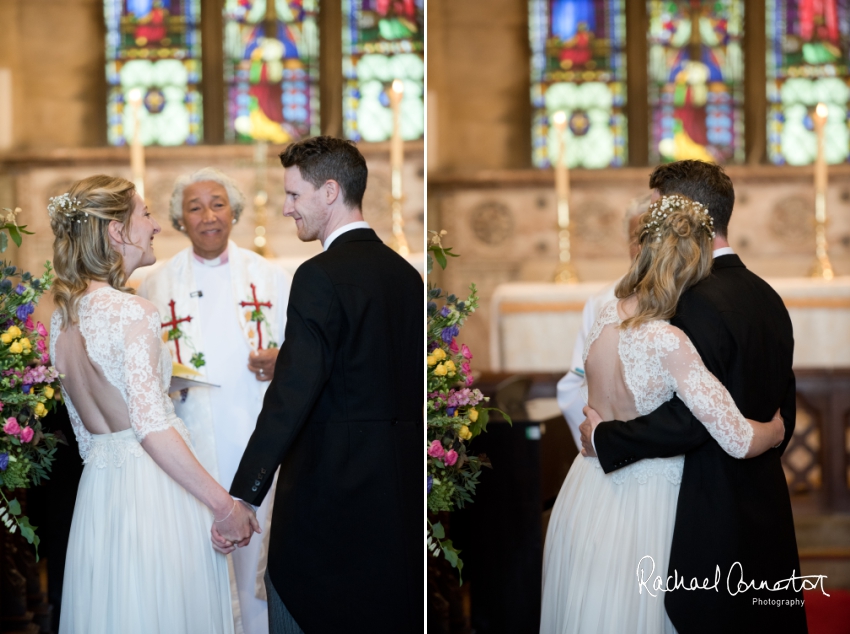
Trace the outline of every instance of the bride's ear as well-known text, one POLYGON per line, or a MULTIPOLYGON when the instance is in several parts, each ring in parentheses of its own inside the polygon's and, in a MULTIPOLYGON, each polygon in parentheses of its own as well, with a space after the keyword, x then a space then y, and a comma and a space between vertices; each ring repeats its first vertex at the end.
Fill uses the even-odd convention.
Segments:
POLYGON ((123 234, 124 228, 124 224, 116 220, 111 220, 107 226, 107 230, 110 241, 114 249, 119 250, 126 241, 123 234))

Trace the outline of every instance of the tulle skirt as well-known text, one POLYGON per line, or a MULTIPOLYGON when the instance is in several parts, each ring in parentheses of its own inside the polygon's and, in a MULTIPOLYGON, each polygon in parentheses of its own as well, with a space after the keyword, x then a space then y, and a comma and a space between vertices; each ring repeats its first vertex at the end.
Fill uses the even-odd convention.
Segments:
POLYGON ((61 615, 60 634, 233 634, 233 623, 226 557, 213 550, 209 534, 213 519, 209 510, 160 468, 138 443, 131 429, 120 432, 96 436, 79 485, 67 552, 61 615))
POLYGON ((541 634, 674 634, 675 630, 664 609, 664 593, 653 589, 655 577, 666 578, 683 461, 682 457, 641 461, 610 475, 604 473, 597 459, 578 455, 561 488, 548 525, 544 552, 541 634), (643 588, 639 583, 639 564, 646 584, 643 588))

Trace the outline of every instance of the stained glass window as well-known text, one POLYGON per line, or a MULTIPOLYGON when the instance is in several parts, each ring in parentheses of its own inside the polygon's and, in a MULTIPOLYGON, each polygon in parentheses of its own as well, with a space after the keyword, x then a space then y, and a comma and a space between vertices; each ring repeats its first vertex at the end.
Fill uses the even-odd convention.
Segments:
POLYGON ((531 53, 532 151, 533 164, 538 167, 551 167, 550 156, 556 156, 558 144, 556 127, 550 124, 554 112, 565 111, 567 123, 564 133, 566 163, 571 167, 600 168, 622 166, 627 162, 627 121, 624 109, 626 100, 625 17, 625 0, 529 0, 529 32, 531 53))
POLYGON ((229 141, 266 141, 274 143, 285 143, 319 133, 319 43, 317 23, 318 0, 224 0, 224 37, 225 81, 227 93, 225 138, 229 141))
POLYGON ((128 104, 131 91, 140 90, 142 105, 138 109, 141 141, 146 145, 175 145, 199 143, 202 139, 202 105, 199 85, 201 70, 201 53, 199 28, 200 0, 103 0, 106 25, 106 74, 109 87, 107 107, 109 144, 124 145, 131 141, 134 128, 134 109, 128 104))
POLYGON ((423 0, 343 0, 343 124, 345 137, 353 140, 384 141, 392 136, 393 118, 387 93, 394 79, 402 80, 404 84, 401 106, 401 135, 404 140, 420 139, 424 132, 424 75, 423 0))
POLYGON ((850 2, 842 0, 766 0, 766 17, 768 49, 766 66, 768 113, 767 122, 768 158, 774 164, 806 165, 815 161, 817 150, 812 118, 815 105, 821 101, 829 107, 824 134, 824 151, 827 162, 835 164, 850 161, 850 132, 847 115, 850 98, 850 2))
POLYGON ((721 163, 743 162, 745 157, 743 103, 744 66, 741 41, 743 33, 744 0, 648 0, 649 19, 648 50, 648 87, 651 123, 651 132, 649 153, 650 163, 689 159, 695 159, 721 163))

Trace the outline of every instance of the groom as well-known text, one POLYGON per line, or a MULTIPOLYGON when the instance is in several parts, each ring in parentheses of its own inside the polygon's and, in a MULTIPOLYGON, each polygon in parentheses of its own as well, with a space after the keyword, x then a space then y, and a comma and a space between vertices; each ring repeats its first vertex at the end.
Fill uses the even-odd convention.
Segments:
POLYGON ((258 421, 232 483, 231 494, 255 506, 262 502, 280 465, 271 528, 267 578, 270 628, 273 633, 401 633, 421 631, 423 619, 422 532, 423 352, 423 283, 415 268, 382 243, 362 217, 361 206, 367 178, 366 161, 353 143, 330 137, 315 137, 291 144, 282 154, 286 199, 283 215, 293 218, 301 241, 320 240, 325 251, 299 266, 292 281, 284 340, 258 421))
POLYGON ((787 591, 749 590, 744 584, 774 583, 801 575, 788 489, 780 459, 792 435, 795 422, 795 379, 792 371, 793 335, 789 314, 773 288, 746 268, 727 243, 727 229, 734 202, 732 182, 718 165, 689 160, 662 165, 654 170, 649 181, 657 195, 681 194, 705 205, 715 224, 714 263, 711 275, 683 293, 671 323, 683 330, 693 342, 708 369, 723 383, 746 418, 768 422, 779 408, 786 427, 785 441, 757 458, 738 460, 727 455, 677 397, 648 415, 626 422, 601 422, 595 411, 586 407, 587 419, 582 425, 582 442, 589 456, 596 452, 606 474, 644 458, 686 455, 667 574, 684 578, 685 585, 712 585, 719 566, 720 578, 717 590, 674 590, 665 595, 665 608, 679 634, 730 632, 807 632, 800 582, 789 582, 787 591))

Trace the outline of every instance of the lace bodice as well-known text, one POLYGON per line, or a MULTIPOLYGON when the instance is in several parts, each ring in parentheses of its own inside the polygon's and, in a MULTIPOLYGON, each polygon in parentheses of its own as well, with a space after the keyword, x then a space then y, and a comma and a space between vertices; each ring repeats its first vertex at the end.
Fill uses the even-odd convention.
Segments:
MULTIPOLYGON (((87 430, 63 385, 62 390, 82 458, 87 463, 94 461, 101 467, 109 460, 121 463, 128 453, 140 455, 142 449, 139 444, 149 433, 174 427, 189 444, 188 432, 180 419, 175 415, 172 402, 168 395, 172 367, 170 355, 161 338, 161 319, 153 304, 139 297, 118 291, 110 287, 102 287, 83 297, 78 306, 79 327, 89 359, 100 367, 107 381, 119 391, 126 405, 134 438, 120 432, 109 434, 92 434, 87 430)), ((55 366, 56 360, 56 343, 60 335, 61 316, 57 310, 51 318, 50 354, 55 366)))
MULTIPOLYGON (((689 338, 679 329, 665 321, 655 320, 619 332, 618 352, 623 368, 624 379, 639 414, 646 415, 677 394, 725 452, 736 458, 743 458, 748 451, 753 435, 752 427, 739 411, 728 391, 707 369, 689 338)), ((584 354, 585 365, 591 350, 591 346, 606 327, 615 327, 621 323, 615 299, 604 307, 587 338, 584 354)))

